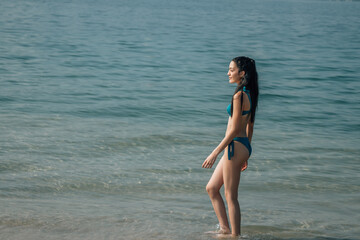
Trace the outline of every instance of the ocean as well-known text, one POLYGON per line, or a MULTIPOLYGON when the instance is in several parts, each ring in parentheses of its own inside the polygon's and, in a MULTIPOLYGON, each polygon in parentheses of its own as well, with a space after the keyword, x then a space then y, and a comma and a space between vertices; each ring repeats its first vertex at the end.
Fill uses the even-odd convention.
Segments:
POLYGON ((207 240, 215 237, 204 232, 216 230, 218 223, 205 187, 214 169, 202 169, 200 165, 224 137, 228 115, 226 110, 236 86, 229 84, 227 74, 229 63, 233 57, 245 55, 255 59, 259 76, 260 93, 252 143, 253 150, 247 170, 240 175, 239 198, 242 215, 242 239, 259 240, 287 239, 310 240, 320 239, 341 240, 360 239, 360 39, 360 1, 296 0, 201 0, 195 1, 147 0, 67 0, 61 1, 39 0, 17 0, 0 2, 0 240, 65 239, 138 239, 207 240))

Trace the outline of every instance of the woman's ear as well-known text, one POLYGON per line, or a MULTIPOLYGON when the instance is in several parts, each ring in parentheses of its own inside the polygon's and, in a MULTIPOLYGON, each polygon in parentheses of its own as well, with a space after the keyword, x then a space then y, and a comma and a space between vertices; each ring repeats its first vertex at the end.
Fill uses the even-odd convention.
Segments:
POLYGON ((243 78, 245 75, 245 71, 243 69, 242 72, 241 70, 239 74, 240 78, 243 78))

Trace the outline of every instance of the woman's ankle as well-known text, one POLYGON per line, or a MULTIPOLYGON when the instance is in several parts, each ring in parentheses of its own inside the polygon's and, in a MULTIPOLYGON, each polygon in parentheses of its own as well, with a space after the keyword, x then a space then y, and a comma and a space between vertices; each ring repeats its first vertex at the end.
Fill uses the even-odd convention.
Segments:
POLYGON ((227 227, 220 227, 219 232, 221 234, 230 234, 231 232, 229 228, 227 227))

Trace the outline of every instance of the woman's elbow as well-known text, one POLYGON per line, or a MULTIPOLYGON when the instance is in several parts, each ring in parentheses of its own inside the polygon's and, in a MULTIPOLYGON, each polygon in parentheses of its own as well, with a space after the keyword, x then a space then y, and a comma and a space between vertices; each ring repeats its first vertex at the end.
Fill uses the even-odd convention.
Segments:
POLYGON ((241 130, 239 127, 233 127, 232 129, 231 127, 230 134, 231 136, 235 137, 240 134, 241 130))

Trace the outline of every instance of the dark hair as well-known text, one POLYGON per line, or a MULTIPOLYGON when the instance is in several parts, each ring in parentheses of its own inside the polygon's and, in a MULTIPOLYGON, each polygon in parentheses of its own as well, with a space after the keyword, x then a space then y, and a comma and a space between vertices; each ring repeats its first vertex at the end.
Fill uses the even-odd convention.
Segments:
MULTIPOLYGON (((251 91, 250 92, 251 102, 251 117, 250 119, 252 123, 255 121, 255 112, 257 107, 259 91, 258 86, 258 75, 256 69, 255 61, 252 59, 244 56, 238 57, 237 57, 231 60, 238 66, 239 72, 244 71, 245 73, 241 83, 238 85, 232 98, 231 105, 231 116, 233 112, 233 98, 236 93, 245 86, 247 90, 251 91)), ((243 94, 241 94, 241 104, 240 106, 242 107, 243 94)))

